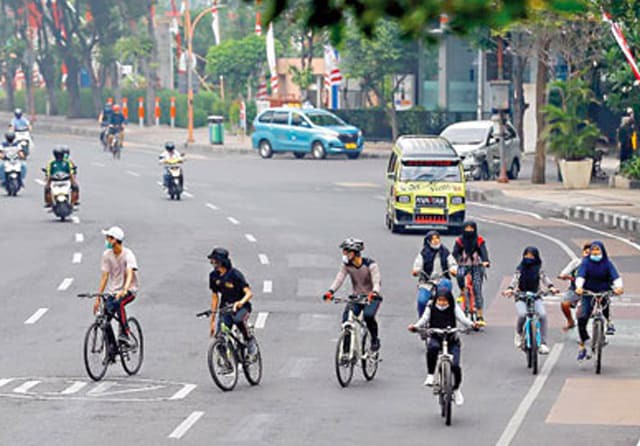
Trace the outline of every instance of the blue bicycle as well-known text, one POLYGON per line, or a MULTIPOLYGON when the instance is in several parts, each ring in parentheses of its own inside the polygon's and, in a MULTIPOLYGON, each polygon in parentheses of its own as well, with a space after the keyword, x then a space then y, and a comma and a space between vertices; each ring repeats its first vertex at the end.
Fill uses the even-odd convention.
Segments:
POLYGON ((543 293, 523 292, 518 292, 515 296, 515 300, 520 300, 526 303, 526 318, 523 327, 521 348, 525 353, 527 360, 527 367, 531 369, 534 376, 538 373, 538 353, 541 342, 541 326, 539 318, 535 308, 535 302, 543 296, 543 293))

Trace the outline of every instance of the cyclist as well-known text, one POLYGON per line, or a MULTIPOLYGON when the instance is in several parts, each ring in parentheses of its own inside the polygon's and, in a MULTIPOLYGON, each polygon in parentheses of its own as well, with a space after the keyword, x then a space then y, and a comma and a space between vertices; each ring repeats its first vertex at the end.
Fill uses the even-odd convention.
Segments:
POLYGON ((214 268, 209 277, 209 286, 212 292, 210 336, 215 336, 219 331, 221 321, 216 321, 216 313, 219 306, 233 304, 233 314, 222 314, 221 319, 224 324, 230 327, 235 324, 242 334, 248 347, 248 355, 255 355, 257 351, 255 339, 249 332, 247 324, 252 308, 250 301, 254 295, 243 274, 232 265, 228 250, 218 247, 213 249, 208 258, 214 268))
POLYGON ((108 145, 110 145, 113 137, 117 137, 119 139, 119 143, 120 147, 123 147, 124 137, 124 132, 126 121, 125 117, 121 112, 121 108, 118 104, 114 104, 112 108, 112 113, 110 117, 109 125, 110 127, 108 137, 108 145))
MULTIPOLYGON (((378 351, 380 347, 380 342, 377 322, 375 317, 382 301, 381 290, 381 275, 377 264, 373 259, 361 257, 364 246, 363 241, 353 238, 347 238, 339 246, 343 253, 342 264, 329 290, 324 294, 323 298, 328 301, 332 300, 336 291, 341 287, 348 276, 352 285, 352 293, 355 295, 368 294, 368 303, 355 305, 354 312, 356 316, 363 312, 365 322, 372 338, 371 347, 372 351, 378 351)), ((342 321, 345 322, 348 318, 348 306, 343 313, 342 321)))
POLYGON ((183 155, 175 149, 175 143, 170 141, 165 143, 165 151, 160 155, 159 159, 159 163, 165 166, 163 177, 163 183, 164 187, 168 188, 171 178, 168 168, 166 166, 171 162, 184 161, 183 155))
MULTIPOLYGON (((563 327, 563 331, 567 331, 575 328, 575 322, 572 315, 571 309, 576 307, 582 298, 575 293, 575 280, 580 265, 584 258, 589 257, 591 244, 587 243, 583 245, 583 254, 582 258, 576 258, 571 260, 560 273, 557 279, 566 280, 570 282, 569 288, 562 300, 561 305, 561 309, 568 323, 563 327)), ((607 334, 613 334, 608 329, 607 334)))
MULTIPOLYGON (((135 300, 138 290, 138 267, 137 260, 132 250, 123 246, 124 232, 120 227, 114 226, 102 232, 106 239, 105 245, 106 249, 102 256, 101 270, 102 274, 98 293, 105 293, 114 295, 106 300, 107 311, 113 313, 117 311, 120 329, 118 340, 120 343, 129 344, 129 328, 125 308, 130 303, 135 300)), ((97 298, 94 307, 94 314, 98 311, 100 302, 97 298)))
POLYGON ((105 104, 103 109, 100 113, 98 120, 100 124, 101 129, 100 136, 100 141, 106 146, 107 141, 106 137, 108 128, 113 112, 112 106, 113 106, 111 98, 105 104))
MULTIPOLYGON (((542 261, 539 251, 536 247, 530 246, 525 248, 521 261, 517 268, 510 285, 504 293, 507 296, 511 296, 518 292, 527 292, 538 293, 541 285, 548 288, 548 290, 554 294, 558 294, 559 290, 555 287, 549 278, 542 269, 542 261)), ((538 350, 540 354, 549 354, 549 349, 546 343, 547 325, 547 319, 546 312, 542 298, 535 300, 535 310, 539 317, 541 329, 540 328, 541 344, 538 350)), ((517 349, 522 348, 523 337, 521 335, 526 317, 527 308, 525 300, 517 300, 515 304, 518 317, 517 318, 516 329, 514 337, 514 344, 517 349)))
MULTIPOLYGON (((408 330, 413 332, 420 328, 433 328, 444 329, 448 327, 455 328, 458 321, 467 328, 478 326, 469 319, 455 302, 452 292, 452 282, 448 279, 442 279, 438 285, 436 293, 437 297, 431 301, 418 321, 408 326, 408 330)), ((449 345, 449 351, 453 356, 452 372, 454 377, 454 402, 459 406, 464 403, 464 398, 460 389, 462 378, 462 373, 460 365, 461 353, 461 343, 457 335, 449 345)), ((425 386, 434 386, 434 373, 436 368, 438 355, 442 347, 442 337, 435 335, 429 337, 427 352, 427 376, 424 383, 425 386)))
MULTIPOLYGON (((603 243, 600 241, 595 241, 591 244, 589 257, 584 258, 578 270, 576 278, 576 294, 582 297, 580 313, 578 319, 578 327, 580 339, 580 345, 577 359, 580 361, 588 359, 588 353, 587 344, 589 337, 586 326, 593 310, 591 296, 583 296, 584 289, 596 293, 606 292, 612 289, 616 296, 623 294, 623 282, 616 268, 609 258, 603 243)), ((606 313, 604 317, 609 317, 606 313)))
POLYGON ((471 268, 472 279, 478 325, 482 327, 486 325, 483 313, 483 301, 482 289, 484 277, 484 268, 490 267, 490 262, 485 240, 478 235, 477 224, 473 221, 468 221, 463 224, 463 232, 462 236, 457 238, 454 244, 452 254, 459 266, 457 272, 457 282, 462 295, 465 285, 465 276, 469 268, 471 268))
POLYGON ((450 275, 455 276, 457 272, 457 263, 446 247, 441 242, 440 234, 436 231, 431 231, 426 234, 421 252, 419 252, 414 261, 412 273, 413 276, 420 276, 419 280, 417 304, 418 317, 421 317, 431 297, 431 287, 426 283, 432 277, 438 280, 443 277, 450 278, 450 275))
POLYGON ((68 157, 69 150, 67 146, 58 145, 53 150, 53 159, 49 161, 45 170, 46 179, 47 181, 44 190, 45 207, 51 207, 52 205, 51 186, 52 176, 57 173, 62 172, 68 174, 72 185, 71 187, 72 193, 71 201, 74 205, 79 204, 79 189, 75 174, 78 169, 68 157))

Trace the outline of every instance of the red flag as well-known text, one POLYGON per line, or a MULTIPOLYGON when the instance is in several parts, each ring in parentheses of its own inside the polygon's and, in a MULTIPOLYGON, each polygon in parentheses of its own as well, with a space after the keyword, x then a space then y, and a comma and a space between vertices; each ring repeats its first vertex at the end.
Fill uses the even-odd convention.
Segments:
POLYGON ((611 25, 611 29, 615 39, 620 47, 628 62, 636 78, 636 79, 640 81, 640 70, 639 70, 634 57, 625 38, 621 28, 617 23, 613 21, 608 13, 603 13, 603 20, 611 25))

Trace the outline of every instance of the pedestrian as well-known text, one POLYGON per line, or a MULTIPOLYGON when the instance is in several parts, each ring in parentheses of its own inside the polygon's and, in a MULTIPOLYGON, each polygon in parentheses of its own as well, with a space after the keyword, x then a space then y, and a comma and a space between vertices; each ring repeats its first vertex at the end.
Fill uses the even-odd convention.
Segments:
POLYGON ((620 166, 631 158, 633 154, 634 146, 633 148, 634 139, 637 139, 636 132, 636 128, 633 110, 634 109, 628 108, 627 109, 621 120, 621 123, 617 132, 620 155, 620 166))

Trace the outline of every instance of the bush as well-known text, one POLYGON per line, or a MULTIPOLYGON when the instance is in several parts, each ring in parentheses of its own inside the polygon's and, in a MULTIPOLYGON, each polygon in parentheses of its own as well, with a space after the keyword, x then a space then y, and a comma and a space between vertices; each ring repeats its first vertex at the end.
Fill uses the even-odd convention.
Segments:
POLYGON ((621 170, 622 175, 629 179, 636 180, 640 180, 640 157, 634 156, 633 158, 625 162, 622 167, 621 170))

